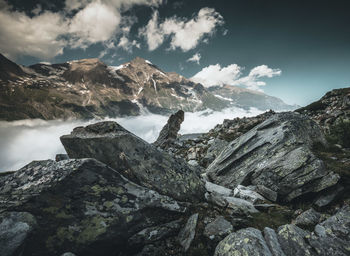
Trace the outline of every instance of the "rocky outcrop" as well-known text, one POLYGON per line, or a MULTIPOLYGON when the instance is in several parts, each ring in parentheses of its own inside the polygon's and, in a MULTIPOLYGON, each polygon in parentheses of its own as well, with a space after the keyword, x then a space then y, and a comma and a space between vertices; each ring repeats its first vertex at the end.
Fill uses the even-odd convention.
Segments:
POLYGON ((164 149, 170 147, 178 137, 178 133, 181 127, 181 124, 184 120, 184 113, 181 109, 174 114, 172 114, 168 120, 166 125, 163 127, 157 139, 153 144, 157 146, 164 149))
POLYGON ((61 137, 61 140, 70 158, 94 158, 110 166, 118 171, 128 178, 141 185, 155 190, 162 194, 167 195, 179 200, 186 201, 198 201, 204 198, 205 189, 204 184, 197 173, 188 167, 186 163, 179 159, 175 159, 167 153, 157 150, 156 147, 144 141, 135 135, 129 132, 115 122, 102 122, 84 127, 79 127, 74 129, 72 133, 61 137))
POLYGON ((196 232, 196 228, 198 220, 198 213, 191 215, 187 221, 186 225, 184 227, 180 232, 178 236, 179 241, 185 252, 188 250, 195 236, 196 232))
MULTIPOLYGON (((50 160, 33 162, 14 173, 0 178, 0 210, 10 212, 21 210, 31 214, 12 213, 3 217, 0 225, 1 249, 7 251, 3 255, 10 255, 26 240, 22 255, 60 255, 65 252, 69 251, 79 255, 115 255, 119 253, 132 252, 135 248, 128 248, 128 240, 146 228, 155 227, 178 219, 187 208, 173 199, 131 182, 106 165, 93 159, 83 159, 79 160, 65 160, 58 162, 50 160), (30 233, 33 226, 32 214, 38 222, 35 232, 30 233)), ((160 226, 158 230, 163 230, 165 226, 160 226)))
POLYGON ((216 183, 229 188, 234 188, 238 185, 263 185, 278 193, 278 200, 287 202, 302 195, 313 192, 318 192, 326 188, 333 186, 339 179, 339 175, 329 171, 325 167, 324 163, 314 155, 311 149, 315 143, 326 143, 322 132, 317 124, 313 121, 305 116, 295 113, 286 112, 274 115, 242 136, 231 142, 207 169, 207 174, 210 180, 216 183))
POLYGON ((292 224, 287 224, 279 227, 277 232, 268 227, 264 229, 264 237, 259 230, 252 228, 248 228, 239 230, 230 234, 217 245, 215 252, 215 256, 244 255, 285 256, 306 255, 319 255, 324 256, 333 255, 342 256, 349 255, 350 227, 350 210, 349 206, 345 206, 333 216, 316 226, 313 232, 306 231, 292 224))

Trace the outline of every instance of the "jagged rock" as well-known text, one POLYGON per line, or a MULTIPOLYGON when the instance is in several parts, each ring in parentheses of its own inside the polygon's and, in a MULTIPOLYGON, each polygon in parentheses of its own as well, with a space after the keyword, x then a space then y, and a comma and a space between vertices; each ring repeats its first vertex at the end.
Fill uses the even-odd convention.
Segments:
POLYGON ((272 255, 262 235, 261 231, 253 228, 245 228, 247 229, 242 229, 229 235, 218 244, 215 250, 215 256, 221 256, 242 255, 255 255, 268 256, 272 256, 272 255))
POLYGON ((295 219, 294 224, 300 227, 307 227, 314 226, 320 221, 321 215, 321 214, 316 211, 312 208, 310 208, 310 209, 302 213, 295 219))
POLYGON ((217 218, 210 223, 206 225, 203 235, 212 240, 214 239, 216 240, 221 238, 221 239, 233 231, 233 227, 231 223, 228 221, 222 216, 218 216, 217 218))
POLYGON ((258 204, 266 202, 266 199, 258 193, 244 186, 240 185, 238 185, 234 190, 234 196, 248 201, 254 204, 258 203, 258 204))
POLYGON ((337 187, 331 188, 324 193, 319 196, 314 203, 317 207, 324 207, 332 203, 335 199, 341 195, 344 190, 344 188, 342 185, 338 185, 337 187))
POLYGON ((26 212, 9 212, 0 215, 0 255, 3 256, 22 255, 25 246, 27 242, 27 239, 35 228, 37 224, 34 216, 26 212))
POLYGON ((226 198, 221 195, 215 192, 211 193, 206 193, 205 196, 206 200, 209 202, 222 208, 226 207, 227 205, 228 204, 226 198))
POLYGON ((67 154, 57 154, 55 158, 56 161, 58 162, 64 160, 68 160, 69 158, 67 154))
POLYGON ((155 146, 151 145, 125 129, 115 122, 101 122, 83 127, 75 128, 72 133, 61 137, 61 140, 70 158, 94 158, 112 167, 133 181, 141 185, 155 190, 161 193, 182 201, 198 201, 204 198, 205 188, 198 174, 191 169, 182 159, 175 159, 170 155, 164 152, 157 150, 155 146))
POLYGON ((272 255, 275 256, 285 256, 285 255, 282 249, 278 240, 277 234, 276 234, 275 230, 272 229, 268 227, 265 227, 263 232, 266 243, 268 246, 272 255))
POLYGON ((267 199, 273 202, 276 202, 277 200, 277 193, 274 191, 270 189, 263 185, 256 185, 258 186, 254 186, 256 191, 257 192, 267 199))
POLYGON ((180 232, 178 236, 178 239, 185 252, 188 250, 194 238, 196 233, 196 229, 198 218, 198 213, 197 213, 190 216, 185 226, 180 232))
POLYGON ((282 226, 278 228, 278 239, 284 252, 287 256, 303 255, 307 256, 314 255, 313 249, 311 247, 306 241, 305 238, 308 236, 310 236, 310 232, 304 230, 292 224, 288 224, 282 226))
POLYGON ((349 255, 350 251, 349 245, 350 243, 350 207, 347 205, 340 209, 337 213, 315 227, 315 231, 307 239, 310 245, 314 248, 318 255, 326 256, 331 255, 344 256, 349 255))
POLYGON ((181 227, 181 220, 176 220, 165 224, 154 227, 147 228, 142 230, 136 234, 129 238, 128 242, 130 246, 146 245, 147 244, 153 243, 156 241, 167 238, 167 237, 176 235, 179 231, 181 227))
POLYGON ((50 160, 33 162, 10 175, 0 177, 0 210, 5 211, 15 211, 19 210, 28 212, 36 218, 38 225, 35 232, 28 239, 22 255, 59 255, 70 250, 78 255, 115 255, 126 250, 128 238, 148 227, 156 226, 176 220, 181 216, 186 209, 184 205, 167 196, 161 195, 155 191, 140 186, 126 179, 116 171, 95 159, 75 159, 57 162, 50 160))
POLYGON ((238 185, 263 185, 277 192, 279 200, 288 202, 304 194, 312 192, 318 192, 337 183, 339 179, 339 175, 329 171, 325 167, 324 163, 314 155, 311 149, 314 143, 325 143, 324 137, 318 125, 313 121, 305 116, 295 113, 286 112, 275 114, 265 121, 229 144, 224 150, 207 169, 208 179, 218 184, 230 188, 234 188, 238 185))
POLYGON ((161 148, 167 148, 177 139, 179 130, 180 130, 181 126, 181 124, 184 120, 184 111, 180 110, 173 114, 171 115, 167 122, 167 123, 162 129, 157 139, 154 143, 154 145, 158 146, 161 148))
POLYGON ((208 192, 212 193, 214 192, 220 195, 225 196, 231 196, 233 195, 233 191, 230 189, 213 183, 208 181, 205 182, 205 187, 208 192))
POLYGON ((231 214, 250 215, 250 214, 259 212, 254 206, 252 203, 243 199, 232 197, 224 197, 227 203, 228 210, 231 214))

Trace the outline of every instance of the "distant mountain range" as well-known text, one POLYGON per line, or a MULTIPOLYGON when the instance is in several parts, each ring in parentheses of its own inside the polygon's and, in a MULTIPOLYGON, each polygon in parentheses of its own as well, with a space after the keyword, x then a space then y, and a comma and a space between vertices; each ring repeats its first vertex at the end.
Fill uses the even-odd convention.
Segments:
POLYGON ((26 67, 18 65, 0 54, 0 120, 16 120, 32 118, 39 118, 47 120, 56 119, 81 118, 88 119, 93 118, 137 115, 147 112, 162 114, 168 114, 179 109, 192 112, 206 109, 219 110, 232 106, 247 108, 253 107, 262 110, 291 110, 297 107, 288 105, 279 99, 262 93, 233 86, 213 87, 207 88, 180 75, 172 72, 165 72, 150 62, 138 57, 131 61, 119 66, 108 66, 98 59, 82 59, 59 64, 48 64, 40 63, 26 67))

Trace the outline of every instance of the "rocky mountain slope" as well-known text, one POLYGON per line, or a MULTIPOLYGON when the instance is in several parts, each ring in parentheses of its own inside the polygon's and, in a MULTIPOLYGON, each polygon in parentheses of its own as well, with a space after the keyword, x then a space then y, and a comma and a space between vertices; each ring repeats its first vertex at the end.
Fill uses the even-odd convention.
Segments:
POLYGON ((168 114, 180 109, 191 112, 206 109, 220 110, 230 106, 237 106, 246 108, 255 107, 262 110, 266 110, 272 108, 276 110, 289 109, 290 106, 273 97, 247 90, 232 89, 227 99, 225 89, 209 91, 200 84, 195 83, 175 73, 163 71, 149 61, 138 58, 117 67, 109 66, 97 59, 84 59, 58 64, 47 64, 41 63, 26 67, 20 66, 0 55, 0 120, 14 120, 31 118, 52 119, 82 118, 87 119, 111 116, 109 117, 136 115, 149 111, 153 113, 168 114))
MULTIPOLYGON (((334 143, 324 135, 324 128, 310 117, 296 112, 275 113, 270 111, 257 117, 229 120, 217 126, 207 134, 178 136, 179 127, 184 117, 181 110, 170 117, 155 144, 149 144, 126 130, 115 122, 102 122, 83 127, 77 127, 69 134, 60 138, 69 156, 58 156, 57 160, 35 161, 12 173, 5 173, 0 176, 0 255, 66 255, 163 255, 207 255, 224 256, 239 255, 288 256, 303 255, 320 256, 336 255, 349 256, 350 230, 350 175, 349 171, 350 149, 334 143), (211 153, 211 160, 198 156, 211 153), (208 160, 205 166, 201 160, 208 160)), ((338 104, 329 99, 325 108, 338 104)))

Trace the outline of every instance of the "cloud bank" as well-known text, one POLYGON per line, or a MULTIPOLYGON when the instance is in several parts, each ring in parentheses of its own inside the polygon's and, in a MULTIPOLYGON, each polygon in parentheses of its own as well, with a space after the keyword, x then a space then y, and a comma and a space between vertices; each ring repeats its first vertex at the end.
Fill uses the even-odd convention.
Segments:
MULTIPOLYGON (((29 120, 23 120, 12 122, 0 122, 0 172, 19 169, 30 162, 34 160, 54 159, 56 154, 65 152, 63 147, 59 139, 60 135, 68 134, 72 131, 74 127, 87 125, 98 121, 94 120, 88 122, 78 121, 57 121, 29 120)), ((261 111, 253 108, 248 111, 238 108, 229 108, 220 112, 212 111, 204 111, 192 113, 185 113, 185 120, 181 127, 180 133, 182 134, 206 132, 215 127, 216 124, 222 123, 224 119, 231 119, 237 117, 260 115, 261 111)), ((157 138, 160 131, 167 121, 168 117, 154 114, 149 114, 141 116, 112 119, 107 119, 116 121, 130 131, 149 142, 153 142, 157 138)))
POLYGON ((270 68, 266 65, 261 65, 251 69, 248 75, 243 76, 243 72, 244 68, 236 64, 232 64, 222 68, 220 64, 216 64, 204 68, 192 77, 191 80, 195 82, 200 83, 207 87, 216 86, 230 85, 237 86, 244 86, 249 89, 259 91, 263 91, 262 87, 266 85, 266 82, 260 80, 263 78, 270 78, 281 75, 282 71, 279 69, 274 69, 270 68))

